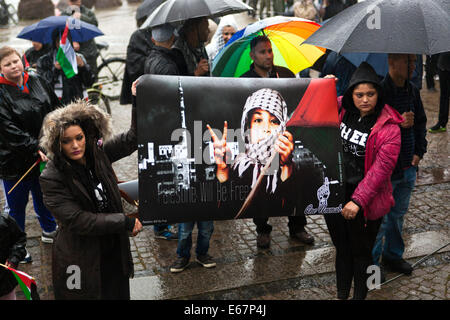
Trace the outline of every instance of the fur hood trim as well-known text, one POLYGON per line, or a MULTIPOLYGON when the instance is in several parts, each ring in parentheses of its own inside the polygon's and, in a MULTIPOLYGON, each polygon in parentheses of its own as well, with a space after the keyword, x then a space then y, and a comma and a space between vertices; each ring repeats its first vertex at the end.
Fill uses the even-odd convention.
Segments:
POLYGON ((56 152, 60 153, 60 143, 59 145, 60 136, 65 128, 69 125, 74 123, 80 125, 84 131, 88 130, 91 132, 84 132, 86 136, 94 136, 94 138, 106 140, 112 136, 112 121, 111 116, 96 106, 90 104, 82 100, 79 100, 62 108, 58 108, 47 115, 44 120, 41 133, 40 146, 47 152, 47 156, 52 159, 56 152))

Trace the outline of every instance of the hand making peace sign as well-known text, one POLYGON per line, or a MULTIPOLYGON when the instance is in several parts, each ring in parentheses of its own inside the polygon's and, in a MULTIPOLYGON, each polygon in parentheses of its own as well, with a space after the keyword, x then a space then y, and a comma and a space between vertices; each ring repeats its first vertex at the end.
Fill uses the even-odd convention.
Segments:
POLYGON ((229 147, 228 148, 226 143, 227 133, 227 121, 225 121, 224 124, 222 139, 219 139, 210 126, 207 123, 207 127, 211 135, 212 141, 213 139, 214 156, 217 167, 216 175, 218 179, 221 183, 228 180, 228 170, 227 159, 230 159, 231 155, 231 151, 229 147))

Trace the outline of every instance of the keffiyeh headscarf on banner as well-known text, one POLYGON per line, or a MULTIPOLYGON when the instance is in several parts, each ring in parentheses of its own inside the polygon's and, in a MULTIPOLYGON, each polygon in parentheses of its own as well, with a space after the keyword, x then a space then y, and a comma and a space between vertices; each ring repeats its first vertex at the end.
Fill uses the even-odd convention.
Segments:
MULTIPOLYGON (((243 112, 241 122, 242 137, 245 144, 245 153, 238 155, 235 160, 232 166, 233 170, 237 170, 239 177, 252 165, 254 166, 253 170, 252 183, 251 187, 253 188, 262 169, 271 156, 272 152, 276 152, 272 147, 281 133, 285 131, 287 120, 287 106, 283 98, 279 92, 268 88, 264 88, 254 92, 247 100, 243 112), (269 136, 264 139, 252 144, 250 138, 250 122, 249 113, 255 109, 261 109, 268 112, 274 116, 279 120, 280 124, 269 136)), ((277 176, 278 170, 273 170, 271 175, 267 175, 267 180, 266 191, 274 193, 277 185, 277 176)))

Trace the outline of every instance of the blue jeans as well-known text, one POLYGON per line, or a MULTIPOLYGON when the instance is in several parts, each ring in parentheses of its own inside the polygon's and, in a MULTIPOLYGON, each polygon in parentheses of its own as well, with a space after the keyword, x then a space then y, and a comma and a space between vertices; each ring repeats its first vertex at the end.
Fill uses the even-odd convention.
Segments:
POLYGON ((210 239, 214 229, 214 225, 213 221, 201 221, 197 222, 190 222, 182 223, 178 224, 178 240, 177 253, 178 257, 190 258, 190 251, 192 247, 192 231, 194 227, 195 223, 197 223, 198 233, 196 251, 196 255, 199 256, 206 255, 208 251, 210 239))
POLYGON ((4 181, 0 180, 0 188, 2 189, 3 197, 5 200, 5 204, 4 202, 3 208, 0 208, 0 212, 2 212, 6 214, 9 214, 9 209, 7 200, 6 196, 6 192, 4 191, 3 182, 4 181))
POLYGON ((3 180, 3 183, 9 208, 9 213, 16 221, 22 231, 25 231, 25 214, 30 192, 31 192, 35 211, 42 229, 46 232, 53 232, 56 228, 56 223, 54 218, 45 206, 43 202, 43 197, 39 182, 39 178, 35 177, 27 180, 22 180, 12 192, 8 195, 9 190, 14 186, 17 181, 11 180, 3 180))
POLYGON ((402 236, 403 219, 408 209, 411 195, 415 184, 417 169, 415 166, 404 170, 404 175, 402 179, 392 181, 393 191, 393 195, 395 202, 394 206, 388 214, 384 216, 383 221, 377 236, 372 252, 374 264, 378 265, 381 255, 388 260, 396 260, 401 259, 405 248, 402 236), (382 243, 384 237, 384 246, 382 243))

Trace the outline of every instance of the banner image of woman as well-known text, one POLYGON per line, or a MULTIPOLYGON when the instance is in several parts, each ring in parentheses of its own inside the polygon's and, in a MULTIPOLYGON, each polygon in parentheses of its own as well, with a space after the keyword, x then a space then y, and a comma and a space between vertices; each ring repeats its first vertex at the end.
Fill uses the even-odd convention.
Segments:
MULTIPOLYGON (((260 214, 268 209, 282 210, 287 209, 293 210, 293 197, 291 192, 291 200, 287 201, 289 190, 293 190, 295 181, 294 176, 294 165, 292 161, 292 152, 295 148, 292 134, 286 130, 287 116, 287 108, 286 103, 278 91, 265 88, 253 93, 246 101, 242 115, 241 126, 242 137, 245 144, 245 152, 238 155, 230 167, 227 163, 226 155, 231 153, 227 150, 226 140, 227 122, 225 122, 223 136, 220 140, 208 124, 208 128, 214 143, 214 154, 217 166, 216 175, 219 182, 238 185, 241 193, 237 198, 243 200, 243 194, 247 196, 252 188, 258 188, 254 196, 255 204, 250 211, 251 217, 256 214, 255 210, 260 214), (271 170, 263 171, 265 165, 271 165, 271 170), (261 182, 257 184, 258 178, 263 175, 261 182)), ((229 185, 230 193, 235 188, 229 185)))

